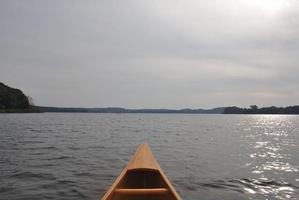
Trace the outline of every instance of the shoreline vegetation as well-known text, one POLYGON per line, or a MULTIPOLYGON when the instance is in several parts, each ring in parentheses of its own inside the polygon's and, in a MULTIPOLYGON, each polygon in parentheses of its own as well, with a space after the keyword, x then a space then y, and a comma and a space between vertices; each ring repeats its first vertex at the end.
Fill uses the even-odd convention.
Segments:
POLYGON ((241 108, 234 106, 230 107, 226 107, 223 112, 223 114, 281 114, 298 115, 299 113, 299 106, 278 107, 273 106, 269 107, 265 107, 259 108, 255 105, 251 105, 250 108, 241 108))
POLYGON ((255 105, 251 105, 250 108, 242 108, 234 106, 226 107, 220 107, 209 109, 191 109, 187 108, 183 109, 129 109, 118 107, 93 108, 65 107, 35 106, 31 97, 25 95, 20 89, 12 88, 0 82, 0 113, 35 113, 52 112, 91 113, 156 113, 161 114, 165 113, 182 114, 290 114, 299 115, 299 105, 295 106, 281 107, 274 107, 276 106, 257 108, 259 107, 255 105))
POLYGON ((0 109, 0 114, 3 113, 41 113, 41 111, 37 108, 39 107, 29 107, 31 108, 23 109, 0 109))
POLYGON ((33 105, 33 101, 31 97, 27 96, 19 89, 13 88, 6 85, 0 82, 0 113, 36 113, 40 112, 38 107, 37 107, 33 105))
POLYGON ((6 109, 0 108, 0 114, 3 113, 41 113, 41 112, 38 106, 30 106, 27 108, 12 108, 6 109))

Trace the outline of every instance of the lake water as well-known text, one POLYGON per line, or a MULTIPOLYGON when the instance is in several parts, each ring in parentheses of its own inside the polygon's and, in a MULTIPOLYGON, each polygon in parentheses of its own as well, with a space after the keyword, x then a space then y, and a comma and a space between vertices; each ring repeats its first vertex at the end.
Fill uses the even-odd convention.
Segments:
POLYGON ((42 114, 0 114, 0 199, 8 199, 13 200, 22 199, 63 199, 67 200, 100 199, 104 193, 125 166, 140 143, 148 141, 159 163, 181 197, 185 200, 205 200, 280 199, 299 199, 299 116, 273 115, 201 115, 169 114, 99 114, 77 113, 46 113, 42 114))

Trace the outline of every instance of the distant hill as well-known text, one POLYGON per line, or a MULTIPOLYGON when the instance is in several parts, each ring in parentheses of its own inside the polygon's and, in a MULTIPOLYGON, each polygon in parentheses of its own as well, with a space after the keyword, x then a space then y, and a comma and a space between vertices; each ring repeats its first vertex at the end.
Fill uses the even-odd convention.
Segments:
POLYGON ((29 102, 27 98, 22 91, 18 89, 12 88, 0 82, 0 108, 3 109, 24 109, 29 108, 29 102))
POLYGON ((96 108, 81 108, 53 107, 46 107, 40 106, 39 108, 41 112, 78 112, 99 113, 164 113, 193 114, 219 114, 223 113, 224 109, 224 107, 209 109, 129 109, 117 107, 96 108))
POLYGON ((12 88, 0 82, 0 112, 35 112, 39 111, 35 108, 31 106, 30 106, 28 98, 20 89, 12 88))

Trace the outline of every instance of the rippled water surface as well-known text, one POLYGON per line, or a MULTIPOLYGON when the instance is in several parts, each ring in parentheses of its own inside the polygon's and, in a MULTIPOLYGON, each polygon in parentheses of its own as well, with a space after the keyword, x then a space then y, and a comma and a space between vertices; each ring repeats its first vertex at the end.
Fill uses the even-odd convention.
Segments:
POLYGON ((0 114, 0 199, 63 199, 67 200, 84 199, 99 199, 110 185, 128 161, 140 143, 148 141, 158 161, 180 195, 186 200, 204 200, 211 199, 215 200, 264 199, 299 199, 299 116, 243 115, 193 115, 171 114, 126 114, 47 113, 43 114, 0 114))

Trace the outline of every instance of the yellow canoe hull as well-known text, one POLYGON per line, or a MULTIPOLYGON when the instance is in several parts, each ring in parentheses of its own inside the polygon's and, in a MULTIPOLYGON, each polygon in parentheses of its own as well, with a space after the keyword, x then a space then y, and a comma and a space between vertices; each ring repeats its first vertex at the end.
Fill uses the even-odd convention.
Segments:
POLYGON ((148 144, 144 143, 139 146, 134 155, 131 159, 128 164, 121 173, 106 193, 101 200, 181 200, 181 199, 164 173, 153 155, 148 144))

